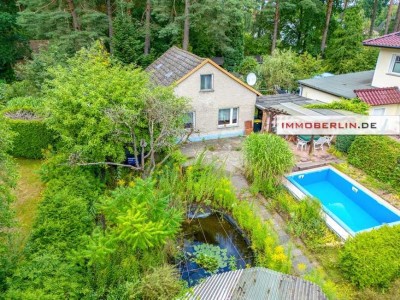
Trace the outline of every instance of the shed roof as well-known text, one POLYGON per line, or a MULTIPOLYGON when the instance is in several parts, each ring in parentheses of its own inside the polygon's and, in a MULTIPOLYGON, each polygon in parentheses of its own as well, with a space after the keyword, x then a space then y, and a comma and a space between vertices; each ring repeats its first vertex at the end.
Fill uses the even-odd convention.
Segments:
POLYGON ((343 97, 349 99, 357 97, 353 90, 355 90, 371 88, 372 78, 373 80, 374 71, 373 70, 369 71, 365 71, 331 76, 322 78, 315 78, 302 80, 298 80, 300 84, 306 86, 340 97, 343 97))
POLYGON ((396 104, 400 104, 400 90, 396 87, 389 87, 385 88, 379 88, 367 89, 355 90, 357 97, 368 104, 372 106, 385 105, 396 104))
POLYGON ((260 299, 283 300, 312 300, 327 299, 319 287, 313 283, 294 276, 281 273, 264 268, 257 267, 227 272, 211 276, 201 283, 193 288, 193 293, 189 295, 187 299, 196 300, 221 299, 244 300, 256 300, 260 299))
POLYGON ((350 115, 355 115, 355 113, 343 110, 322 109, 308 108, 303 107, 309 104, 326 104, 320 101, 314 100, 295 94, 279 94, 277 95, 271 95, 261 96, 257 97, 256 106, 260 109, 264 109, 284 114, 292 115, 315 116, 327 116, 350 115))
POLYGON ((395 32, 379 37, 370 39, 363 41, 363 45, 367 46, 371 46, 389 48, 395 48, 400 49, 400 32, 395 32))
POLYGON ((170 85, 187 74, 202 63, 205 59, 198 56, 187 51, 181 49, 175 46, 174 46, 169 49, 156 60, 145 69, 151 73, 151 78, 158 84, 166 86, 170 85))

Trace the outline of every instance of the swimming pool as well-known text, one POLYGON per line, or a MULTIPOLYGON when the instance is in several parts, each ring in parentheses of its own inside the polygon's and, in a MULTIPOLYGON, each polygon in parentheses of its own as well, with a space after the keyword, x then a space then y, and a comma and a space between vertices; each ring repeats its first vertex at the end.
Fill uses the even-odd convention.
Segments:
POLYGON ((292 185, 286 185, 292 193, 299 198, 310 196, 318 199, 321 203, 326 216, 327 224, 343 238, 354 235, 360 232, 377 228, 385 224, 391 225, 400 224, 400 212, 382 199, 349 177, 330 166, 310 170, 292 173, 286 177, 292 185))

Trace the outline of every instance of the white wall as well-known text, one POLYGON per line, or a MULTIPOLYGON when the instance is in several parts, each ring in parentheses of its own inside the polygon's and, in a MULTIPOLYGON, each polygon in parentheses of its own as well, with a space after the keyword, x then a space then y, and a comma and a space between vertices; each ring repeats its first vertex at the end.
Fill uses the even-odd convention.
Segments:
POLYGON ((369 113, 370 115, 374 115, 374 109, 379 109, 383 108, 385 109, 384 114, 386 116, 391 116, 400 115, 400 104, 395 104, 391 105, 371 106, 369 113))
POLYGON ((328 103, 333 102, 334 100, 338 100, 341 98, 340 97, 314 89, 310 87, 304 86, 302 86, 301 91, 301 96, 311 99, 320 101, 328 103))
POLYGON ((394 55, 400 55, 400 49, 381 48, 380 51, 376 66, 372 83, 372 86, 377 87, 391 87, 395 86, 400 87, 400 74, 396 74, 390 73, 391 69, 392 60, 394 55))
POLYGON ((208 63, 180 83, 175 88, 175 93, 180 96, 184 96, 190 98, 192 108, 195 113, 195 129, 200 131, 200 134, 193 135, 192 140, 198 140, 204 138, 209 139, 235 136, 244 135, 244 122, 248 120, 253 120, 256 100, 256 94, 235 81, 212 65, 208 63), (239 107, 238 125, 230 127, 222 128, 218 128, 218 113, 219 109, 228 108, 234 108, 239 107), (200 74, 213 74, 214 79, 213 92, 200 91, 200 74))

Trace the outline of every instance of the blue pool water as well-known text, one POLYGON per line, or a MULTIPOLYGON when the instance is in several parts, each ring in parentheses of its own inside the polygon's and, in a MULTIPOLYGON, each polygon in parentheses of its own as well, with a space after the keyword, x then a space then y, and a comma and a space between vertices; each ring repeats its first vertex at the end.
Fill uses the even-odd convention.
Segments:
POLYGON ((400 215, 389 207, 381 203, 375 195, 360 186, 359 184, 354 184, 341 176, 340 172, 336 171, 329 167, 314 171, 308 171, 287 176, 288 180, 292 183, 307 195, 318 199, 321 203, 325 212, 347 231, 353 235, 358 232, 382 225, 396 222, 400 222, 400 215))

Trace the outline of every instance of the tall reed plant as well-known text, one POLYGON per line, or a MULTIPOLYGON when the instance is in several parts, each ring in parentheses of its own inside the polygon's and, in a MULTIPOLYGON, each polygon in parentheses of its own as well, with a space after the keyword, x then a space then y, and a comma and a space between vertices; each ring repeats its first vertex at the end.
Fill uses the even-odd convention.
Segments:
POLYGON ((295 162, 293 154, 289 146, 283 138, 273 134, 257 134, 253 133, 245 139, 243 148, 244 154, 244 159, 246 175, 253 185, 253 188, 268 195, 274 191, 281 181, 281 177, 293 167, 295 162))

